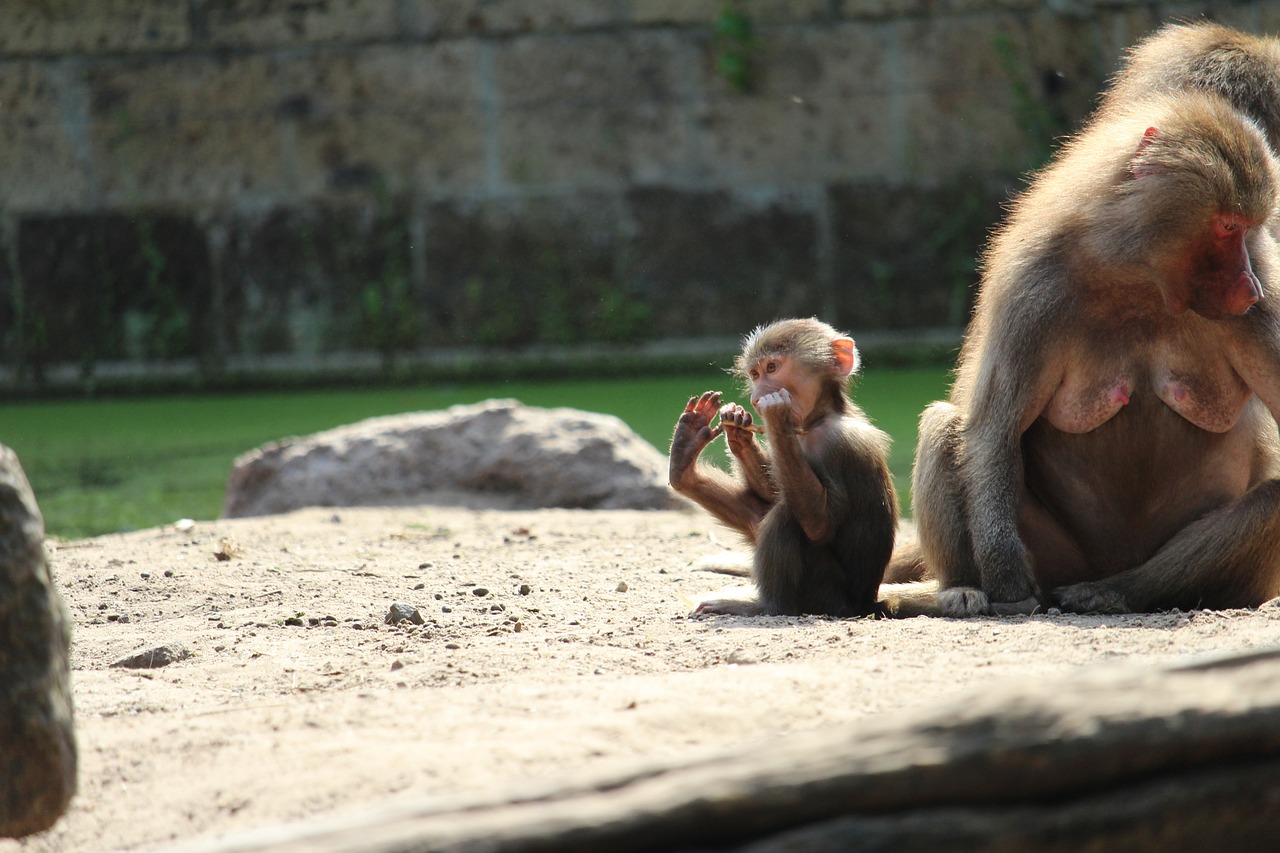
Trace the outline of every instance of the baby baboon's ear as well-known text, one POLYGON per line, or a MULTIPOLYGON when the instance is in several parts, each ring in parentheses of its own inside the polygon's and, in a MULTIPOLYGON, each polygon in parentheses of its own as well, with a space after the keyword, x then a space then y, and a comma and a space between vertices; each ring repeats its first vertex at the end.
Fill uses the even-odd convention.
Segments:
POLYGON ((838 375, 844 377, 856 372, 859 366, 859 356, 854 341, 849 338, 841 337, 832 341, 832 351, 838 375))

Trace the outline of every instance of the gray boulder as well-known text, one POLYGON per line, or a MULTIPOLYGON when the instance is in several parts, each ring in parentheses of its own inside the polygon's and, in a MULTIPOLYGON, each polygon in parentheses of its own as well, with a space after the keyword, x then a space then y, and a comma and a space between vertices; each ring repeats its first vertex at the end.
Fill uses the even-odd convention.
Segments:
POLYGON ((446 410, 379 417, 304 437, 271 443, 237 458, 230 476, 223 513, 227 517, 259 516, 311 506, 401 505, 427 503, 514 508, 670 508, 684 505, 667 490, 667 459, 615 417, 564 408, 550 409, 527 407, 514 400, 492 400, 477 404, 455 406, 446 410))
POLYGON ((58 590, 54 586, 44 546, 43 519, 15 452, 0 444, 0 837, 20 837, 49 829, 64 812, 76 788, 77 749, 74 736, 73 709, 69 666, 70 618, 58 590))

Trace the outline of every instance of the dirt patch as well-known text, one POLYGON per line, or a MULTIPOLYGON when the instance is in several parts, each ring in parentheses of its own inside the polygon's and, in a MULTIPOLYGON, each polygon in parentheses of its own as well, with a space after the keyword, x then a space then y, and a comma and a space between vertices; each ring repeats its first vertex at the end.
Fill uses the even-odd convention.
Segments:
POLYGON ((50 545, 55 573, 76 621, 72 663, 81 759, 80 794, 52 832, 24 842, 0 842, 0 852, 134 848, 218 834, 345 809, 392 796, 466 795, 739 745, 756 750, 777 735, 928 704, 1003 678, 1044 679, 1109 658, 1160 662, 1201 653, 1280 645, 1280 608, 1117 617, 1040 616, 960 621, 717 617, 687 620, 685 597, 724 586, 725 579, 692 569, 694 559, 736 542, 700 512, 508 511, 423 508, 305 510, 282 516, 201 523, 50 545), (384 623, 393 603, 416 607, 423 622, 384 623))

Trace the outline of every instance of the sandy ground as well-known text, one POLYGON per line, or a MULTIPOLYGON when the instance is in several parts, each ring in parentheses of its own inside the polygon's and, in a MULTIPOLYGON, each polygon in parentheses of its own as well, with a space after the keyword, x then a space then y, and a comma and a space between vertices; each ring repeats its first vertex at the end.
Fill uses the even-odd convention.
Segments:
POLYGON ((553 783, 566 775, 619 770, 639 762, 676 761, 710 749, 757 748, 778 735, 939 702, 1001 679, 1051 679, 1078 668, 1121 658, 1155 663, 1210 652, 1280 645, 1280 602, 1252 611, 1174 613, 1128 617, 1035 616, 961 621, 713 617, 686 619, 686 596, 716 589, 733 580, 692 569, 695 558, 738 544, 699 512, 508 511, 425 508, 313 510, 260 519, 208 522, 50 545, 55 572, 75 619, 73 670, 81 761, 80 794, 52 832, 21 842, 0 842, 0 852, 142 849, 351 809, 385 798, 487 795, 506 786, 553 783), (136 669, 111 666, 137 652, 167 645, 191 654, 163 668, 136 669), (425 622, 390 626, 383 621, 392 603, 416 605, 425 622))

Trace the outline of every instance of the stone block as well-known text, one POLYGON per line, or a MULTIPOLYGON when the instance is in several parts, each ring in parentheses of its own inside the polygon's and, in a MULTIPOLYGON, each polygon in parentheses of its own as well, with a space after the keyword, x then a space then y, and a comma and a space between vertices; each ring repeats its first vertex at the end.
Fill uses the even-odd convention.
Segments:
POLYGON ((1002 42, 1017 56, 1029 56, 1026 33, 1014 18, 997 14, 904 21, 896 26, 904 57, 901 84, 906 92, 922 90, 937 91, 962 89, 967 86, 1009 88, 1013 81, 1009 81, 1010 71, 1004 64, 1002 42))
POLYGON ((399 32, 398 0, 220 0, 202 5, 203 24, 210 44, 233 48, 317 44, 337 42, 355 43, 394 38, 399 32))
POLYGON ((963 93, 952 91, 927 92, 905 96, 903 107, 906 123, 901 171, 910 180, 924 185, 966 174, 1023 172, 1040 164, 1045 150, 1043 138, 1036 127, 1023 123, 1014 103, 995 87, 984 93, 970 89, 963 93))
POLYGON ((627 11, 628 19, 632 22, 641 26, 660 25, 685 25, 712 24, 725 6, 724 0, 632 0, 627 11))
POLYGON ((495 98, 499 106, 497 144, 500 150, 502 179, 511 183, 539 185, 553 184, 606 185, 630 178, 677 174, 687 161, 683 98, 677 76, 680 63, 680 43, 665 32, 627 35, 600 34, 573 38, 524 38, 502 45, 493 58, 495 98))
POLYGON ((972 171, 1005 173, 1022 170, 1035 163, 1036 132, 1023 121, 1021 110, 1033 104, 1025 93, 1036 92, 1036 82, 1025 58, 1030 55, 1026 33, 1007 17, 985 15, 966 18, 915 21, 899 25, 903 55, 914 58, 904 68, 902 106, 905 124, 903 156, 903 172, 914 180, 933 181, 972 171))
POLYGON ((76 79, 55 64, 32 59, 0 64, 0 147, 6 154, 0 158, 0 186, 4 187, 4 207, 11 212, 73 208, 83 204, 92 195, 87 158, 69 133, 78 127, 77 116, 66 114, 67 88, 77 86, 76 79))
POLYGON ((477 190, 485 181, 485 123, 477 98, 477 48, 475 44, 442 42, 430 45, 389 46, 321 53, 289 61, 282 77, 283 116, 292 124, 290 154, 297 176, 296 191, 304 197, 318 197, 328 192, 350 190, 397 194, 411 190, 433 195, 477 190))
POLYGON ((618 3, 589 0, 540 0, 534 3, 527 0, 404 0, 401 13, 402 24, 408 33, 420 37, 468 35, 508 35, 518 33, 544 33, 565 32, 614 26, 622 21, 618 3))
POLYGON ((77 760, 69 653, 71 620, 51 573, 43 542, 43 521, 34 496, 15 453, 0 444, 0 837, 16 838, 47 830, 63 813, 76 790, 77 760))
MULTIPOLYGON (((714 25, 726 7, 724 0, 632 0, 626 13, 628 21, 640 25, 714 25)), ((799 23, 829 19, 831 15, 831 3, 826 0, 753 0, 738 5, 754 24, 799 23)))
POLYGON ((687 133, 677 111, 668 105, 611 103, 588 106, 551 105, 539 108, 504 112, 499 119, 498 143, 501 154, 501 180, 509 185, 533 188, 575 186, 584 188, 619 187, 632 180, 658 180, 682 173, 689 161, 687 133))
POLYGON ((715 71, 712 52, 705 57, 706 89, 711 93, 697 125, 701 135, 697 149, 704 152, 706 172, 718 181, 772 184, 854 179, 891 173, 898 159, 897 124, 893 111, 893 45, 879 29, 843 24, 817 30, 769 29, 755 93, 736 94, 715 71))
POLYGON ((97 174, 105 201, 121 206, 174 205, 184 209, 233 207, 257 199, 260 203, 277 198, 290 188, 290 176, 282 150, 278 118, 281 102, 278 81, 280 67, 275 59, 264 56, 246 56, 222 60, 198 57, 96 64, 88 74, 93 122, 91 132, 97 174))
POLYGON ((801 28, 769 28, 763 31, 766 48, 762 57, 761 93, 785 96, 841 98, 876 93, 883 94, 894 90, 897 73, 892 36, 883 28, 844 23, 829 26, 801 28))
POLYGON ((515 39, 501 44, 493 59, 493 72, 498 102, 503 109, 536 107, 559 101, 574 104, 598 104, 604 102, 660 101, 673 99, 680 90, 678 52, 680 43, 672 34, 660 32, 635 32, 631 33, 600 33, 571 37, 532 37, 515 39))
MULTIPOLYGON (((932 11, 939 17, 951 14, 985 13, 992 12, 1001 13, 1031 11, 1044 8, 1046 4, 1041 0, 943 0, 933 5, 932 11)), ((1059 15, 1082 17, 1092 13, 1093 0, 1056 0, 1054 7, 1059 15)))
POLYGON ((851 20, 863 20, 868 19, 877 20, 917 16, 933 11, 936 4, 935 0, 835 0, 836 13, 838 17, 851 20))
POLYGON ((629 215, 618 278, 632 284, 653 310, 653 324, 664 336, 701 335, 740 335, 761 322, 787 316, 824 314, 829 295, 820 284, 816 260, 817 228, 814 212, 801 200, 782 196, 755 198, 723 192, 697 192, 661 187, 634 188, 628 195, 629 215))
POLYGON ((739 186, 800 184, 886 175, 896 172, 899 152, 895 145, 894 125, 886 119, 890 100, 882 95, 841 98, 811 98, 796 102, 790 99, 752 97, 720 99, 709 104, 698 127, 702 137, 698 148, 703 154, 705 172, 712 182, 739 186))
POLYGON ((179 50, 191 44, 187 0, 96 0, 90 4, 68 0, 46 0, 46 2, 0 2, 0 55, 90 54, 112 52, 141 52, 179 50))
POLYGON ((0 148, 8 153, 0 159, 0 183, 4 188, 3 205, 8 212, 17 212, 53 209, 74 209, 85 204, 92 195, 87 167, 63 132, 63 128, 53 122, 40 121, 21 125, 0 125, 0 148))

